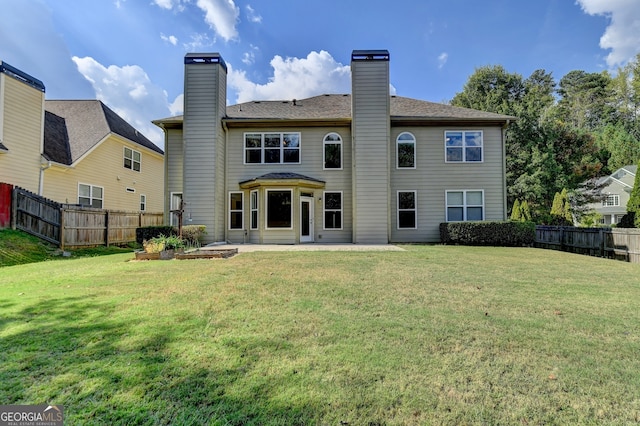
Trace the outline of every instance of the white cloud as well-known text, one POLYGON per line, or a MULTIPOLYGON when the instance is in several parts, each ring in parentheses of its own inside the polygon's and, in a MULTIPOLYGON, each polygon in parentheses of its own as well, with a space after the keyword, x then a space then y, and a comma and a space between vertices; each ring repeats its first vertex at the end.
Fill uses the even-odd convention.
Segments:
MULTIPOLYGON (((160 7, 168 10, 172 9, 174 5, 174 1, 172 0, 154 0, 154 3, 160 7)), ((179 3, 179 0, 178 1, 175 3, 179 3)))
POLYGON ((640 50, 640 6, 637 0, 577 0, 584 12, 590 15, 601 15, 609 18, 609 25, 600 40, 600 48, 611 50, 606 59, 608 65, 612 68, 619 65, 622 65, 634 57, 640 50))
POLYGON ((444 52, 438 56, 438 68, 441 69, 442 69, 447 62, 448 60, 448 53, 444 52))
POLYGON ((178 41, 177 37, 176 37, 173 35, 167 36, 163 34, 161 34, 161 39, 164 41, 168 42, 173 45, 176 46, 178 41))
POLYGON ((236 24, 238 20, 239 13, 239 9, 235 4, 233 0, 197 0, 197 6, 205 12, 205 20, 210 27, 220 36, 227 41, 238 38, 238 34, 236 24))
POLYGON ((180 115, 183 113, 184 109, 184 95, 180 93, 173 102, 169 104, 169 108, 171 115, 171 116, 180 115))
POLYGON ((229 85, 236 90, 237 94, 236 102, 240 103, 255 100, 299 99, 323 94, 336 93, 351 93, 351 78, 350 67, 339 63, 326 51, 310 52, 306 58, 288 58, 284 59, 280 56, 275 56, 270 63, 274 71, 273 77, 265 84, 254 83, 247 78, 246 72, 241 70, 236 71, 229 66, 229 85))
POLYGON ((197 34, 191 34, 191 41, 187 43, 183 43, 183 46, 186 52, 193 52, 202 50, 205 48, 214 44, 215 40, 210 39, 208 34, 204 33, 197 34))
POLYGON ((258 15, 253 8, 249 5, 246 6, 247 16, 250 22, 259 23, 263 22, 262 21, 262 16, 258 15))
POLYGON ((153 84, 144 70, 137 65, 120 67, 113 65, 106 67, 90 57, 81 58, 74 56, 73 59, 79 71, 93 87, 97 99, 102 101, 135 128, 140 131, 153 142, 162 147, 163 136, 161 130, 150 122, 151 119, 165 117, 177 109, 181 102, 177 98, 173 103, 169 104, 166 91, 153 84))

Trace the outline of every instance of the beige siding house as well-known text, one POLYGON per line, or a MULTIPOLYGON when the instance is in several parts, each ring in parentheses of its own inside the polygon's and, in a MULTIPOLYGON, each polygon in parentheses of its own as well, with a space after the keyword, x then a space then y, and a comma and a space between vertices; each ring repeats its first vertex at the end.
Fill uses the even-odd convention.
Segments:
POLYGON ((0 62, 0 181, 18 186, 61 203, 78 204, 113 210, 162 212, 164 208, 164 152, 100 101, 45 100, 45 87, 42 82, 4 62, 0 62))
POLYGON ((46 100, 45 105, 44 157, 44 178, 42 195, 59 202, 84 205, 112 210, 162 212, 164 207, 164 152, 99 100, 46 100))
POLYGON ((43 150, 43 139, 45 88, 42 82, 0 60, 0 182, 10 183, 36 193, 38 192, 41 178, 41 154, 43 150))
MULTIPOLYGON (((427 242, 439 242, 439 224, 449 221, 504 220, 506 216, 504 132, 512 117, 389 95, 389 52, 382 50, 352 52, 352 93, 321 95, 306 99, 274 101, 254 101, 225 107, 227 66, 219 54, 188 54, 185 58, 185 115, 153 121, 165 131, 165 213, 183 206, 183 223, 206 225, 208 242, 259 243, 273 244, 427 242)), ((178 218, 167 214, 173 224, 178 218)))

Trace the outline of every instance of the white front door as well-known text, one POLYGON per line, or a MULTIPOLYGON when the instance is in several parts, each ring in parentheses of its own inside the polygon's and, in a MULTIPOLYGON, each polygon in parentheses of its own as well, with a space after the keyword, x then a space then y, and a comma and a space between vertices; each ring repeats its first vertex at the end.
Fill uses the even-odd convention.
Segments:
POLYGON ((314 240, 314 205, 312 197, 301 196, 300 215, 300 243, 313 242, 314 240))

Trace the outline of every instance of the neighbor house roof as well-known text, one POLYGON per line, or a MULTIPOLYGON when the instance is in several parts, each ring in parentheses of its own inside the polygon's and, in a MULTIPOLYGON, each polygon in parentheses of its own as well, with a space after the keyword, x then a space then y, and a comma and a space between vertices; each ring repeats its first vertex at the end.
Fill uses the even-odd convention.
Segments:
MULTIPOLYGON (((349 123, 352 118, 352 103, 350 94, 327 94, 299 100, 261 101, 254 101, 227 106, 225 120, 228 124, 255 121, 332 121, 349 123)), ((435 123, 439 122, 498 123, 505 123, 515 119, 515 117, 437 103, 397 96, 390 96, 390 116, 392 122, 402 122, 411 123, 430 122, 435 123)), ((153 121, 159 125, 178 125, 182 123, 183 115, 153 121)))
POLYGON ((44 154, 46 159, 70 166, 103 140, 110 134, 116 134, 134 143, 163 155, 163 151, 117 114, 99 100, 46 100, 45 105, 44 154))

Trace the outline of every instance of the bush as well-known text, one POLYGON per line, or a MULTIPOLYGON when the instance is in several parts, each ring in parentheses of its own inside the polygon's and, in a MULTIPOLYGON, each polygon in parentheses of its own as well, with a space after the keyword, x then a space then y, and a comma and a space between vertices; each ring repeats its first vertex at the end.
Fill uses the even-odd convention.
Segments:
POLYGON ((203 236, 206 235, 206 230, 205 232, 206 226, 204 225, 187 225, 182 227, 182 238, 189 244, 193 246, 200 246, 201 241, 203 236))
POLYGON ((440 223, 440 230, 441 242, 445 244, 475 245, 498 246, 525 246, 532 245, 535 240, 535 224, 532 222, 512 222, 466 222, 444 223, 440 223))
POLYGON ((173 226, 149 226, 149 227, 136 228, 136 242, 141 245, 146 241, 148 241, 161 235, 176 235, 177 233, 173 226))
POLYGON ((636 228, 635 219, 636 213, 632 211, 631 212, 627 212, 621 219, 619 223, 617 225, 618 228, 636 228))

